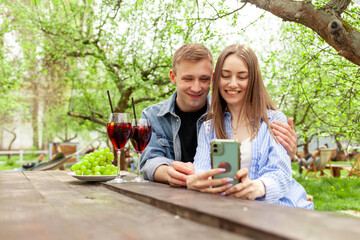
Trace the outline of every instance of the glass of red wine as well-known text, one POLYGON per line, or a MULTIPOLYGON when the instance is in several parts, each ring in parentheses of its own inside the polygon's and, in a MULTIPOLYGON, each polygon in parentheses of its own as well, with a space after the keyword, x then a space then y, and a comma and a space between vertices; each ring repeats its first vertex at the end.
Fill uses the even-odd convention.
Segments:
POLYGON ((116 178, 110 181, 107 182, 109 183, 120 183, 129 182, 126 180, 122 179, 120 171, 120 160, 121 152, 128 140, 130 136, 131 132, 131 128, 130 115, 127 113, 111 113, 109 117, 108 123, 107 126, 107 132, 110 139, 114 147, 117 151, 117 168, 118 166, 117 174, 116 178))
POLYGON ((137 169, 137 177, 132 181, 137 182, 148 182, 142 178, 140 175, 140 158, 143 151, 149 142, 151 137, 151 132, 152 134, 150 122, 147 118, 146 120, 142 118, 137 120, 135 119, 132 120, 132 129, 130 141, 131 141, 134 147, 138 154, 137 169))

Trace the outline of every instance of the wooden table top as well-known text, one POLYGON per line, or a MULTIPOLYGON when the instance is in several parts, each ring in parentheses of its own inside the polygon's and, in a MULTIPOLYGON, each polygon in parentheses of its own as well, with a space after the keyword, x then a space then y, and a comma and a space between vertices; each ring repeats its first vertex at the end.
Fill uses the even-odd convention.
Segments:
POLYGON ((64 171, 46 171, 6 172, 2 171, 0 175, 0 233, 1 239, 112 239, 208 239, 337 239, 360 238, 360 218, 344 216, 321 212, 279 206, 257 201, 240 200, 216 195, 206 194, 181 188, 173 188, 165 184, 153 183, 129 183, 112 185, 104 183, 91 183, 80 181, 70 176, 64 171))

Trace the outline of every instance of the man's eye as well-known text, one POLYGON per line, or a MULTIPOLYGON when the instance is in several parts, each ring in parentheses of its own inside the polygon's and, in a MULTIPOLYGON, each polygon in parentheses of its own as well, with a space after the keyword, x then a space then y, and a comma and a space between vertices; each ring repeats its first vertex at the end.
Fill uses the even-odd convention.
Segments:
POLYGON ((192 81, 192 78, 184 78, 185 81, 192 81))

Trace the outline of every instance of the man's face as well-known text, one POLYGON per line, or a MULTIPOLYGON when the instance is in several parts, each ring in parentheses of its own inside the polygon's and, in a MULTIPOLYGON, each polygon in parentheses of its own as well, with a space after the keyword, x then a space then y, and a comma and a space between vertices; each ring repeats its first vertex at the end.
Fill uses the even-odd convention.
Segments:
POLYGON ((176 84, 177 88, 177 95, 176 102, 181 111, 188 112, 194 112, 200 110, 206 103, 206 98, 209 93, 213 70, 213 66, 209 59, 205 59, 195 62, 196 61, 184 60, 176 65, 176 74, 172 71, 170 71, 170 78, 172 83, 176 84))

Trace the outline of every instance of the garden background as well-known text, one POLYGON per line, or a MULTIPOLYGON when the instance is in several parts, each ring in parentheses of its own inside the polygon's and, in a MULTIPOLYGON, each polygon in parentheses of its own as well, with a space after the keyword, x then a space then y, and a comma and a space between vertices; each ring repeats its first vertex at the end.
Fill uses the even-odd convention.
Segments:
MULTIPOLYGON (((131 97, 135 100, 137 115, 146 107, 169 97, 176 87, 169 82, 168 73, 172 65, 172 55, 177 48, 186 43, 193 42, 202 43, 213 51, 215 59, 224 46, 234 43, 246 43, 254 49, 259 58, 264 81, 270 94, 280 110, 293 119, 298 139, 298 148, 304 152, 309 151, 310 143, 321 137, 330 137, 340 152, 344 150, 350 151, 360 143, 359 109, 360 75, 360 1, 341 0, 319 1, 263 0, 181 1, 61 0, 0 0, 0 148, 4 150, 21 148, 46 149, 50 142, 79 142, 83 146, 92 143, 95 148, 102 144, 111 145, 107 138, 105 126, 110 110, 105 90, 110 89, 116 111, 131 113, 131 97)), ((314 198, 316 209, 328 211, 359 210, 359 178, 307 180, 296 178, 314 198)))

